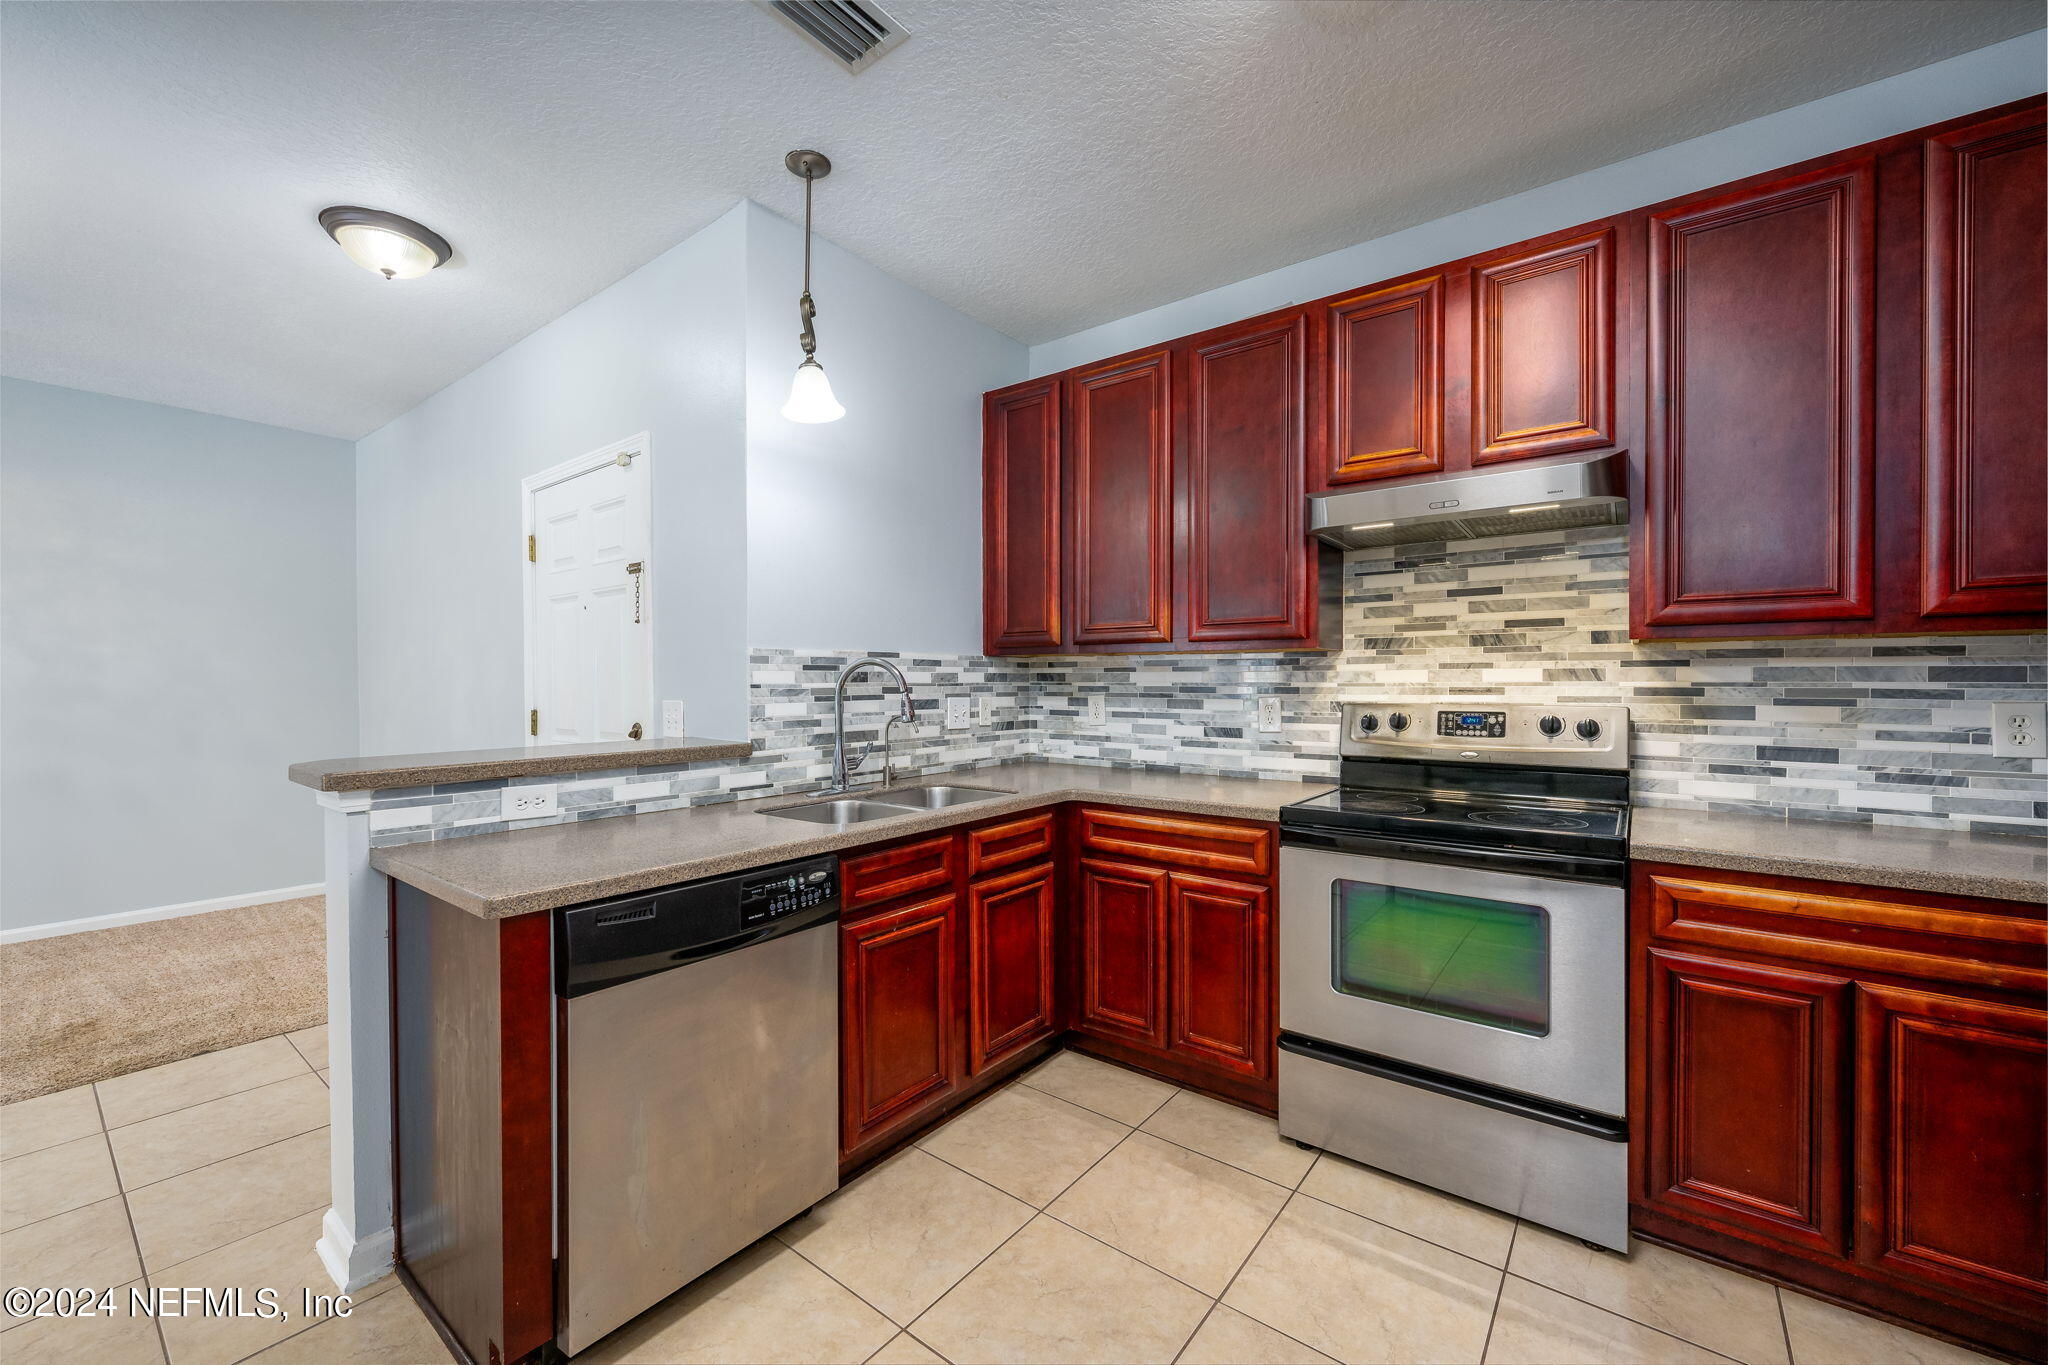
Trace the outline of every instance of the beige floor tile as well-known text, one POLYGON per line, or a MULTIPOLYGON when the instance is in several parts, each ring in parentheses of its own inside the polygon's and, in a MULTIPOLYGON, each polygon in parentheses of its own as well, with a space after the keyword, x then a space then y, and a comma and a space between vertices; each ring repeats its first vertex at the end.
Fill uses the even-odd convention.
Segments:
POLYGON ((1386 1365, 1474 1363, 1480 1360, 1501 1277, 1499 1270, 1362 1217, 1306 1197, 1292 1198, 1224 1297, 1226 1304, 1339 1360, 1379 1362, 1386 1365))
POLYGON ((89 1316, 32 1319, 0 1335, 0 1358, 8 1365, 163 1365, 164 1357, 154 1321, 147 1316, 129 1313, 130 1291, 142 1288, 140 1280, 114 1289, 111 1312, 89 1316))
POLYGON ((325 1070, 328 1066, 328 1026, 323 1024, 285 1035, 305 1060, 310 1067, 316 1070, 325 1070))
POLYGON ((780 1231, 780 1236, 803 1256, 901 1325, 909 1323, 1034 1215, 1033 1208, 915 1147, 897 1154, 780 1231))
POLYGON ((123 1187, 132 1190, 279 1140, 327 1126, 331 1096, 323 1083, 309 1072, 303 1074, 110 1130, 109 1137, 123 1187))
POLYGON ((1539 1285, 1510 1275, 1504 1284, 1485 1358, 1487 1365, 1554 1365, 1558 1362, 1572 1362, 1576 1365, 1726 1365, 1726 1357, 1539 1285))
POLYGON ((1217 1305, 1178 1358, 1178 1365, 1335 1365, 1328 1357, 1222 1304, 1217 1305))
POLYGON ((1169 1362, 1179 1352, 1211 1304, 1208 1298, 1154 1269, 1048 1217, 1039 1216, 912 1324, 918 1338, 958 1365, 1001 1365, 1008 1362, 1169 1362))
POLYGON ((122 1126, 313 1070, 285 1037, 279 1036, 174 1062, 98 1083, 99 1099, 108 1127, 122 1126))
POLYGON ((118 1185, 104 1135, 96 1133, 0 1162, 0 1231, 8 1231, 118 1194, 118 1185))
POLYGON ((944 1359, 908 1333, 900 1333, 869 1359, 868 1365, 945 1365, 944 1359))
POLYGON ((936 1156, 1037 1207, 1044 1207, 1130 1131, 1127 1126, 1028 1087, 1011 1085, 926 1137, 919 1145, 936 1156))
POLYGON ((1327 1153, 1321 1154, 1300 1187, 1301 1192, 1497 1267, 1506 1265, 1515 1230, 1515 1218, 1327 1153))
POLYGON ((1298 1148, 1280 1137, 1275 1120, 1192 1092, 1180 1091, 1141 1126, 1144 1130, 1293 1189, 1315 1161, 1316 1153, 1298 1148))
POLYGON ((323 1084, 331 1087, 330 1070, 325 1068, 319 1070, 315 1073, 319 1078, 323 1084))
POLYGON ((151 1270, 174 1265, 306 1213, 327 1208, 329 1197, 328 1131, 324 1127, 129 1192, 128 1200, 145 1266, 151 1270))
POLYGON ((1123 1142, 1048 1207, 1047 1212, 1211 1296, 1220 1295, 1289 1196, 1284 1187, 1155 1137, 1139 1132, 1123 1142))
POLYGON ((0 1286, 61 1286, 107 1288, 137 1279, 142 1272, 124 1203, 116 1196, 0 1234, 0 1286))
MULTIPOLYGON (((213 1250, 153 1272, 151 1281, 157 1285, 242 1290, 242 1304, 253 1316, 191 1314, 162 1316, 160 1323, 172 1365, 227 1365, 306 1329, 304 1290, 330 1296, 336 1291, 314 1248, 325 1210, 304 1213, 213 1250), (260 1289, 272 1290, 283 1318, 272 1319, 254 1315, 260 1289)), ((364 1292, 363 1303, 381 1296, 393 1281, 388 1278, 364 1292)))
POLYGON ((577 1356, 577 1365, 778 1365, 782 1362, 862 1362, 897 1334, 894 1324, 772 1236, 741 1253, 577 1356))
POLYGON ((1865 1365, 1879 1361, 1894 1365, 1995 1365, 1988 1356, 1788 1290, 1779 1290, 1794 1365, 1865 1365))
POLYGON ((1514 1274, 1752 1365, 1785 1365, 1787 1354, 1774 1288, 1767 1283, 1663 1248, 1636 1242, 1629 1256, 1592 1251, 1577 1240, 1525 1222, 1519 1229, 1508 1268, 1514 1274))
POLYGON ((1177 1091, 1174 1085, 1073 1051, 1062 1051, 1021 1078, 1025 1084, 1133 1127, 1143 1122, 1177 1091))
POLYGON ((78 1087, 0 1106, 0 1160, 37 1151, 98 1132, 101 1128, 98 1105, 94 1098, 92 1085, 78 1087))
MULTIPOLYGON (((300 1331, 250 1358, 261 1365, 438 1365, 451 1359, 444 1344, 410 1294, 402 1290, 357 1301, 346 1317, 334 1317, 300 1331)), ((176 1344, 172 1348, 174 1365, 178 1361, 176 1344)))

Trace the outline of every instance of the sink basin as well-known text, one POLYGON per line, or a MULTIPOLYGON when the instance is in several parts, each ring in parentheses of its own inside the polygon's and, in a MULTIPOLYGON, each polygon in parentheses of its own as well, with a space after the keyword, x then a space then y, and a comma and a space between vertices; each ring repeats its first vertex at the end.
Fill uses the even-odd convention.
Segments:
POLYGON ((870 821, 903 816, 907 811, 902 804, 888 804, 859 798, 838 798, 762 812, 769 816, 833 826, 840 829, 870 821))
POLYGON ((874 793, 870 799, 876 802, 917 809, 936 809, 992 799, 1015 794, 1007 791, 975 787, 939 784, 874 793))

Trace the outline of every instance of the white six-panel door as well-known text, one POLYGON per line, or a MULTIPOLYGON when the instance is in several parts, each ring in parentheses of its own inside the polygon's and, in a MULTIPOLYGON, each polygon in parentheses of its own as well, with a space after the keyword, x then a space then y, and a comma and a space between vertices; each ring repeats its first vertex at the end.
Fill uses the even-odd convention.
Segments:
POLYGON ((634 725, 652 735, 650 626, 646 609, 647 463, 643 457, 620 461, 616 456, 572 474, 529 488, 532 549, 528 631, 529 709, 538 714, 529 741, 544 744, 593 742, 628 738, 634 725))

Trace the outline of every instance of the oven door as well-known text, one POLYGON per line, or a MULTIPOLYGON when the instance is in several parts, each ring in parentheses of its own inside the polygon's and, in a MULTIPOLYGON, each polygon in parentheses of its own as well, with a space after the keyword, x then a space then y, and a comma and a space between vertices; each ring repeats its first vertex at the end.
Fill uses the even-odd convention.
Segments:
POLYGON ((1620 887, 1353 851, 1283 846, 1280 857, 1280 1022, 1283 1031, 1512 1091, 1614 1116, 1625 1115, 1625 891, 1620 887))

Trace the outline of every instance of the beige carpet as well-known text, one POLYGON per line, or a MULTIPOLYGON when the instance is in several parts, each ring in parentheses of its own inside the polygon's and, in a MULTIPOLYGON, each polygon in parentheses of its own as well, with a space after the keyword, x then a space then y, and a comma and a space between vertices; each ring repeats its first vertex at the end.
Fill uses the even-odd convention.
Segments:
POLYGON ((0 946, 0 1103, 15 1101, 307 1027, 325 1020, 324 902, 310 897, 0 946))

